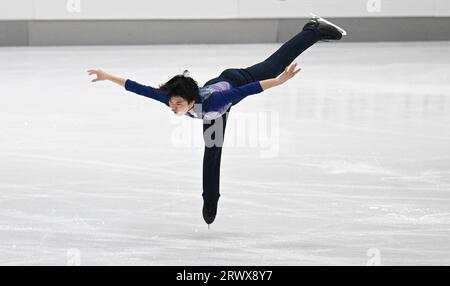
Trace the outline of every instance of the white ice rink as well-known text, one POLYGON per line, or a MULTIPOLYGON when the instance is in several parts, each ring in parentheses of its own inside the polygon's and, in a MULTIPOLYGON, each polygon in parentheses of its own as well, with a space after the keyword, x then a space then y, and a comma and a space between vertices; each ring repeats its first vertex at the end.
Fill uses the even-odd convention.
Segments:
POLYGON ((200 85, 229 67, 246 67, 264 59, 282 44, 68 47, 0 48, 0 265, 295 265, 450 265, 450 42, 411 43, 319 43, 296 59, 303 70, 284 85, 247 98, 231 109, 222 157, 221 194, 217 218, 209 231, 202 217, 202 166, 203 152, 201 120, 186 117, 178 118, 164 105, 127 91, 111 82, 91 83, 86 69, 98 68, 154 87, 187 68, 200 85), (256 116, 259 128, 239 126, 239 117, 246 114, 256 116), (183 125, 192 138, 182 147, 176 136, 183 125), (237 144, 246 139, 244 146, 237 144))

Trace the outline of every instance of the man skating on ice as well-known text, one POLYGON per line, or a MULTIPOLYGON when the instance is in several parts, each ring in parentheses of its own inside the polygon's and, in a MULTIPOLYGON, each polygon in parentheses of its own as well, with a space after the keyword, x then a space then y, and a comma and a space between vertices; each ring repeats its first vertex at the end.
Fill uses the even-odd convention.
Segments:
POLYGON ((220 163, 227 119, 230 109, 247 96, 259 93, 269 88, 281 85, 298 73, 301 69, 296 69, 297 64, 290 65, 301 53, 319 41, 326 41, 339 40, 347 34, 344 30, 323 18, 313 15, 309 22, 305 25, 301 31, 284 44, 270 56, 266 60, 246 68, 232 68, 226 69, 217 77, 206 82, 203 87, 199 87, 196 81, 188 75, 187 70, 181 75, 175 76, 165 83, 156 88, 138 83, 129 79, 122 78, 106 73, 101 70, 88 70, 89 75, 95 74, 97 78, 93 82, 105 80, 109 80, 123 86, 127 90, 161 102, 171 108, 174 113, 179 116, 185 115, 194 118, 203 120, 203 133, 205 144, 203 163, 203 217, 208 226, 215 220, 220 192, 220 163), (221 134, 216 134, 209 129, 221 130, 221 134), (215 124, 221 124, 218 129, 215 124))

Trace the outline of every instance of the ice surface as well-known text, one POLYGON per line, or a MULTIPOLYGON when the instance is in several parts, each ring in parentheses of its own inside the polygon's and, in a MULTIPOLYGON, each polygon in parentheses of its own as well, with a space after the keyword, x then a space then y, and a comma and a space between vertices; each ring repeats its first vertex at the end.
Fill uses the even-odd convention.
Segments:
MULTIPOLYGON (((450 265, 450 42, 416 43, 320 43, 296 59, 303 71, 284 85, 247 98, 231 109, 222 159, 221 194, 217 219, 209 230, 201 217, 201 184, 203 149, 201 120, 178 118, 163 104, 128 92, 113 83, 91 83, 86 70, 95 67, 154 87, 187 68, 200 85, 227 68, 250 66, 271 54, 280 44, 146 46, 0 48, 0 265, 364 265, 375 262, 384 265, 450 265), (266 124, 270 140, 262 140, 262 128, 238 133, 241 114, 266 115, 273 125, 266 124), (192 137, 187 145, 179 146, 174 136, 181 123, 192 137), (244 138, 257 143, 236 144, 244 138)), ((264 117, 257 117, 264 128, 264 117)))

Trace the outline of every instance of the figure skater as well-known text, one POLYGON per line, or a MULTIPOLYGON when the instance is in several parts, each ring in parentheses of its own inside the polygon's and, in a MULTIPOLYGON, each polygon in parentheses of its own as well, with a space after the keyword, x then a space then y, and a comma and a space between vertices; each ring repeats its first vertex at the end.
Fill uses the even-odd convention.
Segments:
POLYGON ((225 70, 217 77, 206 82, 203 87, 199 87, 196 81, 190 77, 186 69, 183 74, 175 76, 157 88, 143 85, 132 80, 118 77, 107 73, 101 70, 88 70, 89 75, 94 74, 98 77, 91 82, 109 80, 122 86, 129 91, 161 102, 169 107, 178 116, 187 116, 203 120, 203 134, 205 145, 203 161, 203 217, 208 226, 215 220, 219 198, 220 166, 227 116, 231 108, 247 96, 259 93, 269 88, 281 85, 298 73, 300 69, 296 69, 297 64, 290 65, 299 55, 318 41, 326 41, 339 40, 347 34, 343 29, 321 17, 312 14, 311 18, 301 31, 285 43, 266 60, 246 68, 230 68, 225 70), (210 132, 211 127, 219 132, 210 132))

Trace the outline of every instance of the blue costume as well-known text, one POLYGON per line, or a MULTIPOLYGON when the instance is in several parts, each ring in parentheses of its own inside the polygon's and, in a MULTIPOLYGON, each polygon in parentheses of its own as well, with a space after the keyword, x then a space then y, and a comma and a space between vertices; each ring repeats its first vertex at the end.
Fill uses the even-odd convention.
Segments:
MULTIPOLYGON (((249 83, 239 87, 232 87, 230 83, 225 80, 199 88, 199 94, 201 102, 194 105, 194 111, 197 116, 195 116, 188 112, 184 114, 193 118, 206 119, 210 120, 219 118, 225 113, 227 109, 247 96, 264 91, 258 81, 249 83)), ((125 82, 125 89, 127 90, 161 102, 169 107, 169 103, 166 91, 148 86, 143 85, 129 79, 125 82)))

